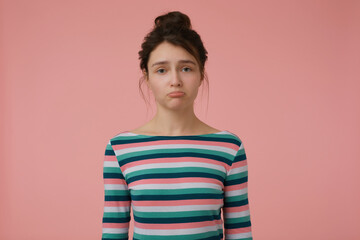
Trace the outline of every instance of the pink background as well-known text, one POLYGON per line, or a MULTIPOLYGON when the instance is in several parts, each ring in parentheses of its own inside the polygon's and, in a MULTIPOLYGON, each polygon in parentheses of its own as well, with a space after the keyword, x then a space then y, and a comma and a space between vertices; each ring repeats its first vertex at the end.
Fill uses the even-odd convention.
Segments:
POLYGON ((211 126, 236 133, 244 143, 249 163, 249 197, 254 240, 301 240, 305 239, 338 240, 360 240, 360 176, 360 82, 360 1, 354 1, 171 1, 38 1, 2 0, 1 5, 1 36, 0 40, 1 82, 1 150, 0 176, 1 184, 0 225, 0 240, 27 240, 100 239, 104 194, 102 175, 103 158, 106 144, 109 138, 122 131, 133 129, 149 121, 156 109, 154 103, 148 113, 146 106, 138 91, 138 81, 141 75, 138 58, 141 42, 152 26, 155 17, 168 11, 179 10, 189 15, 196 31, 200 34, 209 53, 206 68, 210 83, 209 103, 205 92, 200 89, 196 107, 197 115, 211 126))

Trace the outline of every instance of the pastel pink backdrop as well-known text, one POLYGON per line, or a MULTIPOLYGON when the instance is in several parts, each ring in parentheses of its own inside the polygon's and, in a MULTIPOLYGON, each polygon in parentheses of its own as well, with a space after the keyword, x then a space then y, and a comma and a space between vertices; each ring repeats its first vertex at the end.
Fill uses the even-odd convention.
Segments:
POLYGON ((134 129, 149 120, 156 109, 146 113, 146 106, 138 91, 138 81, 140 77, 138 54, 143 37, 151 28, 155 17, 170 10, 178 10, 190 15, 194 28, 200 34, 209 53, 209 60, 206 66, 210 84, 209 103, 205 92, 199 91, 196 108, 197 115, 210 125, 237 133, 244 143, 249 163, 249 196, 253 234, 255 240, 297 240, 308 239, 335 240, 342 239, 351 240, 360 239, 360 196, 359 189, 360 129, 359 38, 360 8, 359 1, 103 1, 1 1, 1 94, 1 175, 0 240, 27 240, 100 239, 103 198, 102 164, 106 144, 109 138, 122 131, 134 129))

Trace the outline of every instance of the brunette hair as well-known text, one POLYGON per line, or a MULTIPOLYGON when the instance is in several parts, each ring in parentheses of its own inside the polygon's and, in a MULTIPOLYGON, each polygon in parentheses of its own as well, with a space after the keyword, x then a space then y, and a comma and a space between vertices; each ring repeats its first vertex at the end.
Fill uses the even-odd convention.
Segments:
POLYGON ((151 52, 160 44, 165 41, 174 45, 183 47, 186 50, 195 58, 199 66, 201 76, 201 80, 205 79, 208 84, 208 78, 205 69, 205 63, 207 59, 207 52, 198 33, 192 29, 190 18, 185 14, 178 11, 172 11, 155 18, 153 28, 145 37, 141 46, 142 50, 138 52, 140 61, 140 68, 145 74, 141 78, 139 84, 139 88, 143 96, 144 96, 141 89, 141 85, 144 80, 144 77, 148 77, 148 63, 151 52))

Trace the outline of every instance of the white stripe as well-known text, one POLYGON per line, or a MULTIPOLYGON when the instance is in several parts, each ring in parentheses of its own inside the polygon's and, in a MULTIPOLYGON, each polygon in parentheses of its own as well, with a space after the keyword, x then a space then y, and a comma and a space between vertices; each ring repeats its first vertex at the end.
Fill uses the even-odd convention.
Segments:
POLYGON ((193 182, 195 183, 185 183, 165 184, 140 184, 132 187, 130 188, 134 190, 153 189, 180 189, 199 188, 211 188, 215 189, 222 190, 222 186, 217 184, 207 183, 197 183, 193 182))
POLYGON ((246 232, 248 233, 231 234, 226 234, 226 239, 236 239, 236 240, 244 238, 248 238, 252 237, 252 233, 250 232, 246 232))
POLYGON ((250 211, 249 210, 245 210, 247 211, 237 212, 224 213, 224 218, 238 218, 248 216, 250 215, 250 211))
POLYGON ((117 161, 104 161, 104 167, 115 167, 119 168, 119 165, 117 161))
POLYGON ((228 176, 235 174, 244 172, 248 170, 248 165, 246 165, 241 167, 235 168, 230 169, 230 170, 227 175, 228 176))
POLYGON ((176 229, 167 229, 161 230, 163 229, 142 229, 134 226, 134 233, 145 235, 155 235, 159 236, 170 235, 180 235, 195 234, 208 232, 215 231, 219 231, 217 230, 222 229, 222 224, 216 224, 218 225, 196 228, 176 229))
POLYGON ((123 133, 120 133, 114 136, 113 138, 115 138, 119 136, 135 136, 136 134, 125 132, 121 132, 123 133))
POLYGON ((208 145, 192 144, 165 144, 161 145, 155 145, 136 147, 130 148, 130 147, 122 149, 116 150, 114 150, 117 156, 122 154, 152 150, 157 150, 172 149, 183 148, 202 149, 218 151, 227 153, 232 155, 235 156, 236 152, 237 151, 227 147, 225 147, 208 145))
MULTIPOLYGON (((120 136, 138 136, 139 134, 137 134, 129 132, 122 132, 124 133, 120 133, 115 136, 114 137, 114 138, 120 136)), ((223 135, 227 134, 230 134, 235 136, 235 135, 231 133, 226 130, 219 132, 213 134, 225 134, 223 135)), ((155 135, 145 135, 146 136, 155 137, 155 135)), ((140 134, 141 136, 145 136, 143 135, 142 135, 140 134)))
POLYGON ((240 196, 246 194, 248 192, 248 188, 245 188, 241 189, 230 191, 225 192, 225 197, 238 196, 240 196))
POLYGON ((129 173, 140 170, 146 170, 160 168, 172 168, 191 167, 197 167, 215 169, 220 171, 224 173, 226 173, 226 169, 222 166, 208 163, 198 162, 174 162, 172 163, 160 163, 144 164, 128 168, 122 172, 124 173, 122 174, 126 175, 129 173))
POLYGON ((130 211, 130 207, 128 206, 119 206, 117 207, 104 207, 104 212, 128 212, 130 211))
POLYGON ((102 231, 102 233, 115 233, 113 234, 127 233, 129 228, 103 228, 102 231))
POLYGON ((187 211, 206 210, 212 210, 216 209, 217 210, 223 206, 222 204, 204 205, 192 205, 172 206, 136 206, 132 204, 132 207, 134 211, 143 212, 180 212, 187 211))
POLYGON ((243 150, 244 148, 244 146, 242 142, 239 149, 239 150, 243 150))

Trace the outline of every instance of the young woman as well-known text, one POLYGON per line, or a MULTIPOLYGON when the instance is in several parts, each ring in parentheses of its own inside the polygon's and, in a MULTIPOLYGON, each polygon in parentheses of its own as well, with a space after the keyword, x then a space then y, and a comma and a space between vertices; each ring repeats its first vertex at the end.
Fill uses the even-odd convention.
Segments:
POLYGON ((102 240, 129 240, 129 223, 132 209, 134 220, 133 240, 207 240, 234 239, 251 240, 252 236, 247 186, 248 173, 247 168, 247 160, 243 144, 237 135, 226 130, 222 131, 209 126, 196 117, 194 110, 194 101, 205 76, 204 66, 207 59, 207 54, 200 37, 192 28, 189 17, 181 12, 175 11, 156 17, 154 29, 145 37, 140 53, 140 67, 143 72, 146 83, 155 98, 157 109, 156 115, 147 123, 133 130, 120 132, 110 139, 106 147, 103 172, 105 193, 105 200, 103 218, 102 240))

